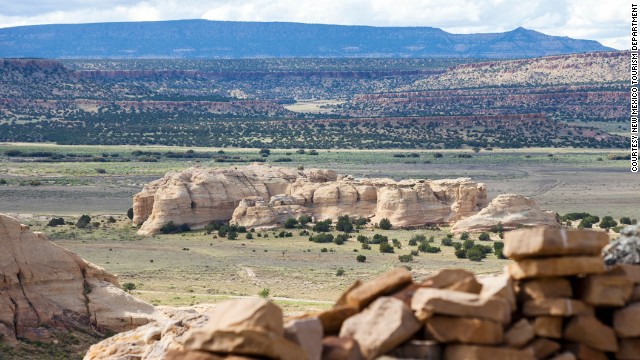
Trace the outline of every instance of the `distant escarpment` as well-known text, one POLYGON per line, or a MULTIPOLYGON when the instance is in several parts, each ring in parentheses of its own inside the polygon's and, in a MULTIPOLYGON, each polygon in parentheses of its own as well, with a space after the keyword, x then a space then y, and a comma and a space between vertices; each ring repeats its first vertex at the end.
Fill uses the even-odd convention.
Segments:
MULTIPOLYGON (((274 226, 284 223, 289 217, 310 216, 315 221, 334 219, 340 216, 363 217, 375 222, 385 218, 397 227, 414 227, 432 224, 450 224, 478 213, 488 204, 486 186, 464 178, 445 180, 429 180, 355 179, 350 176, 339 176, 333 171, 316 169, 301 171, 266 165, 251 165, 245 167, 223 168, 193 168, 179 172, 170 172, 163 178, 147 184, 144 189, 133 198, 134 223, 141 226, 139 233, 145 235, 158 233, 165 224, 172 222, 177 225, 186 224, 192 229, 204 228, 208 224, 215 221, 233 223, 248 227, 259 227, 274 226)), ((521 216, 519 221, 527 225, 553 225, 546 222, 538 223, 540 219, 521 216)), ((503 209, 502 217, 511 216, 510 209, 503 209)), ((501 216, 495 216, 488 221, 501 222, 501 216)))
POLYGON ((122 22, 106 23, 26 26, 0 29, 0 57, 91 58, 242 58, 330 57, 334 58, 357 57, 369 58, 378 57, 404 58, 411 57, 439 57, 517 58, 561 54, 612 50, 595 41, 573 39, 566 37, 551 36, 538 32, 521 28, 501 33, 469 34, 453 34, 433 27, 383 27, 310 24, 279 22, 242 22, 195 20, 174 21, 122 22))

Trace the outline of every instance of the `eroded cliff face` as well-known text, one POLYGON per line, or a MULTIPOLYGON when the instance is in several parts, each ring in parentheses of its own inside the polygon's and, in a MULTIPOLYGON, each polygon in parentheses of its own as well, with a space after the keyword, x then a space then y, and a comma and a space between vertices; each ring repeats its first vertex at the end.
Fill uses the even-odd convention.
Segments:
POLYGON ((143 191, 134 197, 134 223, 141 225, 140 234, 155 234, 165 224, 172 220, 176 224, 187 224, 194 229, 202 228, 212 221, 228 221, 249 227, 272 226, 283 222, 289 217, 297 217, 303 214, 312 216, 315 220, 334 219, 342 215, 370 218, 374 223, 386 217, 396 226, 410 227, 436 223, 448 223, 474 214, 487 204, 487 194, 485 186, 464 178, 449 180, 404 180, 399 182, 389 179, 355 179, 349 176, 338 177, 334 171, 316 169, 300 171, 266 165, 253 165, 244 167, 203 169, 194 168, 179 172, 168 173, 165 177, 148 184, 143 191))
POLYGON ((135 298, 120 289, 116 276, 108 273, 103 269, 82 259, 75 254, 49 241, 40 233, 35 233, 11 217, 0 214, 0 280, 0 330, 5 342, 13 343, 18 338, 46 341, 50 333, 58 329, 75 329, 119 332, 129 330, 146 323, 155 317, 153 306, 135 298))
POLYGON ((158 232, 162 226, 171 221, 177 224, 189 224, 193 229, 202 228, 212 221, 226 221, 230 220, 234 211, 242 199, 256 196, 266 199, 284 193, 288 185, 301 175, 298 171, 285 168, 262 165, 252 165, 243 167, 217 168, 204 169, 196 167, 179 172, 169 172, 163 178, 150 183, 139 193, 134 196, 134 223, 142 225, 139 234, 153 234, 158 232))

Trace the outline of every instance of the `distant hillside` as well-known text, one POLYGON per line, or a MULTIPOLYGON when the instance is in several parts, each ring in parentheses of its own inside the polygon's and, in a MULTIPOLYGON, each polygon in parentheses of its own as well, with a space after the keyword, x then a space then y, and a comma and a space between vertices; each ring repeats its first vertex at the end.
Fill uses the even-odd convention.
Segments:
MULTIPOLYGON (((517 60, 491 62, 499 72, 479 63, 477 73, 462 71, 472 64, 454 66, 447 71, 440 68, 445 64, 424 62, 420 59, 377 59, 365 67, 359 61, 315 59, 169 60, 98 60, 0 59, 0 141, 55 142, 62 144, 150 144, 265 148, 398 148, 417 149, 479 147, 519 148, 529 146, 561 147, 620 148, 628 145, 627 138, 606 133, 627 127, 629 85, 620 81, 616 70, 623 53, 600 53, 596 55, 566 55, 547 64, 553 68, 561 66, 590 76, 561 78, 561 82, 525 82, 519 87, 504 86, 499 74, 510 72, 517 60), (424 85, 429 78, 438 80, 423 90, 396 91, 424 85), (463 79, 473 80, 475 87, 458 89, 463 79), (398 71, 404 61, 414 70, 398 71), (575 65, 573 57, 590 58, 575 65), (483 80, 482 74, 496 81, 483 80)), ((545 67, 539 60, 528 60, 537 74, 545 67)))
POLYGON ((481 34, 452 34, 436 28, 426 27, 381 27, 262 22, 227 22, 200 20, 175 21, 26 26, 0 29, 0 57, 81 58, 245 58, 268 57, 432 57, 483 58, 524 58, 551 55, 613 50, 593 41, 551 36, 522 28, 503 33, 481 34))
POLYGON ((439 75, 421 79, 411 86, 408 86, 400 90, 422 90, 491 87, 511 87, 534 86, 590 84, 599 83, 615 83, 622 84, 628 82, 628 76, 627 72, 629 52, 618 51, 616 52, 605 52, 545 57, 529 59, 484 62, 458 65, 439 75))

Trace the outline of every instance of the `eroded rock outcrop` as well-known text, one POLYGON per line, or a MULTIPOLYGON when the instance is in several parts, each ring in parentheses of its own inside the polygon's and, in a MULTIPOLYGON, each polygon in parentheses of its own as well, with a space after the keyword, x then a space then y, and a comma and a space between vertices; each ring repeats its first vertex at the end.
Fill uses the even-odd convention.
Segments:
POLYGON ((207 169, 196 167, 179 172, 169 172, 161 179, 151 182, 144 187, 143 191, 135 195, 133 204, 134 214, 134 223, 142 226, 139 233, 144 234, 150 234, 157 233, 163 225, 171 221, 177 224, 188 224, 193 228, 201 228, 213 221, 226 221, 230 220, 235 209, 244 198, 257 196, 266 199, 284 193, 288 185, 300 175, 298 171, 285 168, 260 165, 253 165, 244 167, 215 168, 207 169))
POLYGON ((156 316, 153 306, 137 299, 120 289, 116 276, 108 273, 103 269, 82 259, 75 254, 45 239, 44 234, 31 232, 28 227, 8 216, 0 214, 0 276, 3 280, 0 284, 0 331, 4 336, 4 341, 15 342, 16 337, 42 341, 46 341, 50 334, 57 329, 75 329, 95 331, 125 331, 147 323, 156 316))
POLYGON ((485 231, 490 230, 492 226, 502 224, 504 230, 511 230, 521 226, 532 227, 540 226, 547 227, 558 227, 559 223, 556 219, 556 214, 551 211, 544 211, 531 199, 522 195, 508 194, 504 194, 496 196, 489 204, 489 205, 476 214, 461 220, 455 223, 452 228, 452 232, 457 233, 467 231, 485 231))
POLYGON ((355 179, 349 176, 338 177, 334 171, 313 169, 305 171, 299 171, 267 165, 252 165, 247 167, 206 169, 194 168, 179 172, 168 173, 164 178, 148 184, 134 199, 134 223, 142 225, 139 234, 153 234, 170 221, 179 224, 187 223, 191 228, 202 228, 212 221, 228 221, 249 227, 272 226, 283 222, 289 217, 297 217, 303 214, 312 216, 315 220, 334 219, 342 215, 368 218, 375 222, 387 217, 395 226, 408 227, 439 223, 449 223, 474 214, 487 204, 487 194, 485 186, 464 178, 449 180, 408 180, 396 181, 389 179, 355 179))

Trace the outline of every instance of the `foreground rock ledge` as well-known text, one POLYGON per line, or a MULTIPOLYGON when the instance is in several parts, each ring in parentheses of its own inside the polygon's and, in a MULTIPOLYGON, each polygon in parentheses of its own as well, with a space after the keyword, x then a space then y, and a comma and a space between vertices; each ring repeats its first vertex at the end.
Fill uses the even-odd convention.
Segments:
POLYGON ((340 296, 333 308, 284 320, 281 309, 264 299, 241 299, 218 304, 213 310, 200 314, 182 314, 169 320, 162 320, 107 339, 91 347, 85 360, 144 359, 254 360, 261 359, 303 360, 426 359, 435 360, 608 359, 640 359, 640 301, 629 296, 631 287, 640 285, 640 265, 619 265, 602 273, 602 258, 595 275, 590 275, 592 268, 571 266, 572 259, 601 249, 604 243, 592 239, 602 236, 590 231, 576 231, 571 234, 571 240, 558 245, 556 232, 534 230, 519 231, 518 236, 505 237, 508 246, 524 258, 513 263, 523 268, 532 261, 571 261, 567 264, 545 268, 544 276, 522 277, 508 271, 502 275, 479 277, 462 270, 442 270, 417 283, 404 267, 392 270, 364 283, 357 281, 340 296), (609 291, 606 301, 593 301, 597 293, 609 291), (535 247, 517 247, 530 240, 535 247))
POLYGON ((3 280, 0 284, 0 334, 5 342, 16 344, 16 337, 31 340, 46 341, 54 331, 74 329, 95 332, 117 332, 129 330, 147 323, 156 317, 154 306, 137 299, 120 289, 116 276, 108 273, 103 269, 82 259, 73 253, 45 239, 43 234, 33 232, 13 218, 0 214, 0 276, 3 280))

